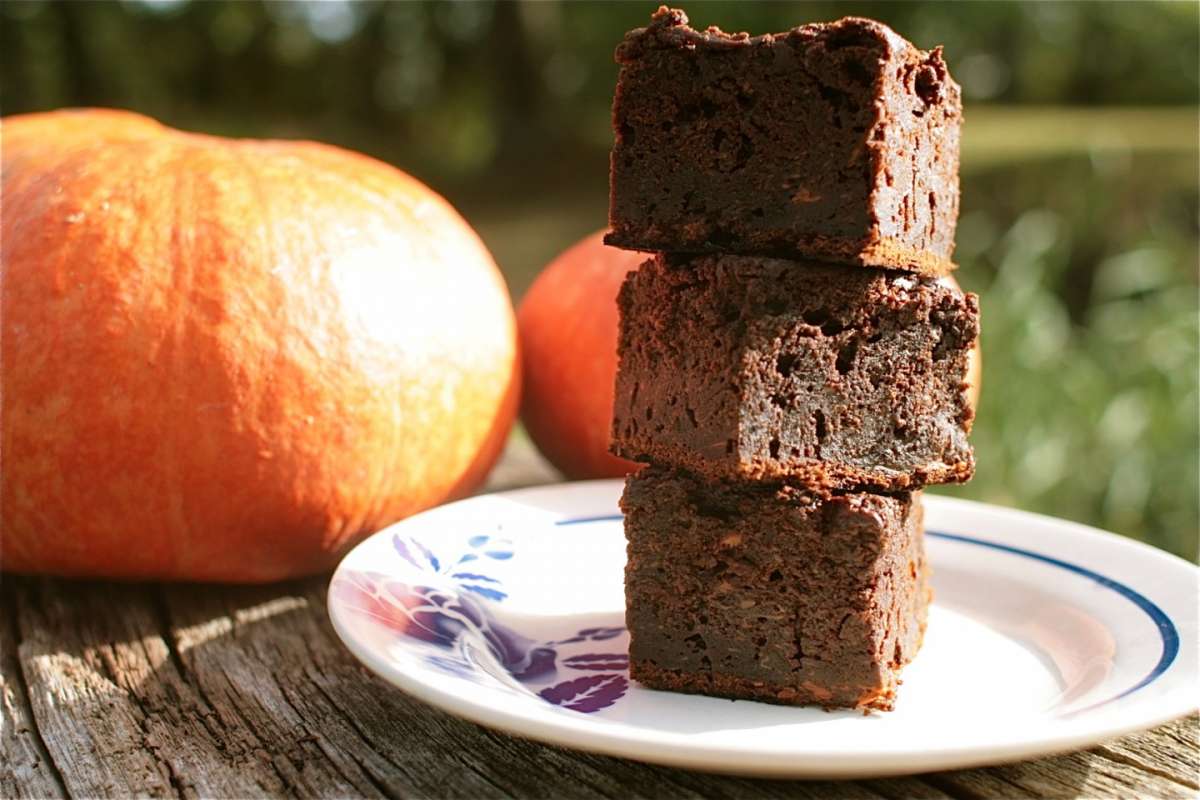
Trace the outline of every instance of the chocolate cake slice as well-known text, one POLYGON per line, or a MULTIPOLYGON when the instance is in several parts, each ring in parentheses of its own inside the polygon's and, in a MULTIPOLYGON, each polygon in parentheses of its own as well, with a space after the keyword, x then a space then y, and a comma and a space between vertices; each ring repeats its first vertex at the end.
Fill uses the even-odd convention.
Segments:
POLYGON ((814 258, 848 264, 904 269, 935 276, 950 271, 959 200, 958 170, 961 91, 949 75, 940 48, 922 52, 880 22, 858 18, 801 26, 783 33, 756 36, 690 29, 684 12, 661 7, 648 27, 629 32, 615 53, 620 69, 613 111, 615 143, 611 158, 610 245, 645 251, 715 251, 814 258))
POLYGON ((628 459, 679 466, 710 477, 765 478, 791 477, 815 488, 891 491, 969 480, 975 465, 968 437, 974 416, 968 393, 969 355, 980 329, 977 298, 935 279, 872 269, 856 269, 751 256, 707 255, 689 258, 656 256, 627 277, 618 298, 621 315, 612 436, 612 451, 628 459))
POLYGON ((626 594, 632 678, 651 688, 784 703, 890 710, 902 667, 914 657, 922 640, 930 594, 923 545, 923 514, 919 495, 821 494, 789 482, 712 481, 675 469, 653 465, 628 478, 622 501, 627 541, 626 594))

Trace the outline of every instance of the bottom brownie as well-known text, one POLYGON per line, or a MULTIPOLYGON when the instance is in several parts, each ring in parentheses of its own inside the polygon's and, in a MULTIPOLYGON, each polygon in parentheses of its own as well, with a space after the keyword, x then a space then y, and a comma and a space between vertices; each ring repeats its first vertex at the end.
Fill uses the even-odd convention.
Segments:
POLYGON ((788 483, 704 479, 677 469, 651 465, 628 479, 622 500, 627 540, 626 595, 632 677, 648 687, 789 704, 891 710, 900 669, 913 658, 921 644, 929 599, 920 494, 818 494, 788 483))

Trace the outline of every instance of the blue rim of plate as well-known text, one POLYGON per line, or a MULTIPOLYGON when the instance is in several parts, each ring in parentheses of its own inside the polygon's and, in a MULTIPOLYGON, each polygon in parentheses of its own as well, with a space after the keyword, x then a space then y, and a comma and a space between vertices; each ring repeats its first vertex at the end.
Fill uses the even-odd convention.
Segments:
MULTIPOLYGON (((926 535, 935 538, 984 547, 1042 562, 1087 578, 1101 586, 1117 593, 1134 604, 1150 618, 1161 638, 1162 650, 1158 661, 1146 675, 1134 684, 1113 696, 1072 712, 1068 716, 1084 713, 1118 701, 1151 684, 1167 671, 1178 655, 1180 644, 1179 632, 1171 619, 1156 603, 1127 585, 1085 567, 1050 556, 1010 545, 974 537, 937 531, 927 530, 926 535)), ((598 522, 622 521, 623 517, 620 513, 594 516, 575 517, 556 521, 555 526, 567 526, 598 522)))

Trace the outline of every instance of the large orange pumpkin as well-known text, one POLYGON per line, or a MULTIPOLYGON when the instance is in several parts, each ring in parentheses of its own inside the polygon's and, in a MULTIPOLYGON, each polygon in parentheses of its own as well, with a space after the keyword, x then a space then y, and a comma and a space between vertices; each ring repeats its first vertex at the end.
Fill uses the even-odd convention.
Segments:
MULTIPOLYGON (((622 477, 637 465, 609 454, 619 317, 615 300, 624 276, 649 257, 645 254, 621 250, 603 245, 603 230, 584 238, 557 257, 545 268, 522 301, 518 313, 521 343, 525 359, 522 420, 542 454, 570 479, 622 477)), ((978 346, 971 352, 969 379, 972 406, 977 404, 981 377, 981 358, 978 346)), ((941 279, 957 288, 957 282, 950 276, 941 279)))
POLYGON ((481 482, 500 451, 516 411, 519 381, 515 321, 503 279, 476 234, 444 200, 412 177, 370 158, 315 143, 226 139, 181 132, 124 111, 76 110, 3 119, 0 345, 2 389, 0 566, 18 572, 260 582, 325 570, 356 540, 385 524, 471 490, 481 482))

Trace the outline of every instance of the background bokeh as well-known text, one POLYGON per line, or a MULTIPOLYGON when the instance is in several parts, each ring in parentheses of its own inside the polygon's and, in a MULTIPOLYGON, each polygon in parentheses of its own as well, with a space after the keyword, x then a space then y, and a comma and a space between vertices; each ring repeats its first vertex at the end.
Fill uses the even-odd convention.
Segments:
MULTIPOLYGON (((947 493, 1033 509, 1105 527, 1195 559, 1198 533, 1198 231, 1200 4, 1140 2, 807 3, 693 2, 686 6, 694 25, 761 32, 854 13, 880 18, 922 47, 942 44, 967 101, 958 251, 961 283, 983 296, 984 396, 974 437, 980 465, 975 482, 947 493)), ((419 176, 450 198, 478 228, 504 269, 516 300, 551 256, 605 222, 613 49, 626 29, 644 24, 656 3, 536 2, 24 2, 0 3, 0 110, 7 114, 73 105, 135 108, 176 126, 224 134, 322 139, 378 156, 419 176)))

